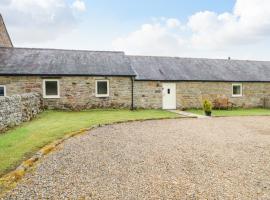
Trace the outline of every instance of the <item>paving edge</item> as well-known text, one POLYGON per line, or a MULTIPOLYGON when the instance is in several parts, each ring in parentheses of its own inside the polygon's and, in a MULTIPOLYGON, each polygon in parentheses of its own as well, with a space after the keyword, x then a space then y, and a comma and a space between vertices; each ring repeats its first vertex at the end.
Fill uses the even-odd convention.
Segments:
POLYGON ((176 117, 168 118, 164 117, 166 118, 143 119, 134 120, 130 120, 115 122, 96 125, 93 126, 89 128, 83 128, 78 131, 75 131, 70 133, 66 135, 62 138, 55 141, 47 145, 42 148, 29 159, 25 161, 24 161, 14 170, 0 177, 0 198, 7 192, 13 189, 16 185, 36 163, 42 158, 47 155, 54 150, 61 144, 67 140, 76 136, 82 135, 85 134, 90 131, 98 128, 116 124, 128 123, 133 122, 155 121, 157 120, 176 119, 186 119, 186 117, 176 117))

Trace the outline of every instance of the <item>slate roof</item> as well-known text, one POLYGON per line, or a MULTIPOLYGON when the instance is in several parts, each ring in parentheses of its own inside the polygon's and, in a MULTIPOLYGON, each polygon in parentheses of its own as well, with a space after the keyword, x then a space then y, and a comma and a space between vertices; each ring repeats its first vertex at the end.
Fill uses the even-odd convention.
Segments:
POLYGON ((8 48, 0 47, 0 75, 32 75, 55 76, 69 76, 73 75, 84 76, 136 76, 136 80, 176 81, 218 81, 241 82, 270 82, 270 62, 266 61, 253 61, 233 60, 211 59, 188 58, 170 57, 136 56, 127 56, 122 52, 98 51, 65 50, 53 49, 42 49, 20 48, 8 48))
POLYGON ((90 51, 69 50, 47 49, 14 48, 0 48, 0 75, 79 75, 122 76, 133 76, 134 72, 131 67, 128 59, 123 52, 90 51))
POLYGON ((136 56, 128 56, 132 66, 137 75, 135 80, 147 80, 170 81, 214 81, 247 82, 270 82, 270 62, 260 61, 227 60, 217 59, 207 59, 189 58, 167 57, 136 56))

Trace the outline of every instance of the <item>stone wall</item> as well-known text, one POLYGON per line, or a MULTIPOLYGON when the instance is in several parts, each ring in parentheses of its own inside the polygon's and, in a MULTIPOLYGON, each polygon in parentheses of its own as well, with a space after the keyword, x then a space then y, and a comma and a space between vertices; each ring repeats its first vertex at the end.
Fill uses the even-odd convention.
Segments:
MULTIPOLYGON (((45 108, 54 109, 67 109, 78 110, 96 108, 130 108, 131 104, 131 100, 132 94, 131 95, 132 88, 131 79, 128 77, 91 77, 74 76, 70 77, 64 77, 52 78, 59 80, 60 88, 60 98, 50 99, 43 98, 45 108), (95 80, 109 80, 109 97, 104 97, 100 98, 95 96, 95 80)), ((42 88, 44 78, 36 76, 22 76, 20 77, 0 77, 0 85, 6 85, 6 93, 8 96, 18 94, 33 92, 41 94, 43 93, 42 88)))
MULTIPOLYGON (((228 98, 231 102, 235 103, 237 107, 260 107, 267 106, 269 103, 268 99, 270 98, 270 83, 242 83, 243 87, 243 97, 232 97, 232 83, 226 82, 176 82, 176 88, 177 108, 181 109, 192 108, 201 108, 203 99, 208 99, 213 102, 216 98, 223 97, 228 98)), ((162 82, 154 81, 136 81, 134 89, 135 96, 134 101, 135 106, 139 108, 162 108, 162 82)))
POLYGON ((135 81, 134 84, 134 106, 137 108, 150 108, 157 109, 162 108, 162 84, 161 82, 149 81, 135 81))
POLYGON ((270 83, 242 83, 243 95, 242 97, 232 97, 232 83, 216 82, 183 82, 181 83, 177 83, 177 106, 181 108, 200 108, 203 100, 207 99, 213 102, 216 99, 222 97, 228 98, 230 102, 234 103, 238 107, 250 108, 255 107, 264 107, 264 99, 270 97, 270 83))
POLYGON ((4 131, 5 130, 10 127, 21 124, 23 122, 29 121, 42 111, 42 102, 41 98, 39 94, 31 93, 27 94, 17 95, 15 95, 8 97, 0 97, 0 132, 4 131))
MULTIPOLYGON (((52 99, 43 99, 45 108, 56 109, 71 109, 76 110, 96 108, 131 108, 132 85, 130 77, 87 77, 75 76, 73 77, 63 77, 53 78, 59 80, 60 86, 60 98, 52 99), (95 80, 109 80, 109 97, 100 98, 95 96, 95 80)), ((188 108, 200 108, 203 100, 208 99, 212 101, 219 97, 227 97, 230 101, 234 103, 239 107, 262 107, 265 105, 269 105, 270 91, 270 83, 243 83, 243 97, 232 97, 232 83, 222 82, 176 82, 177 104, 177 108, 183 109, 188 108)), ((134 81, 134 106, 138 108, 152 108, 157 109, 162 108, 162 82, 154 81, 134 81)), ((44 78, 36 76, 6 77, 1 76, 0 79, 0 85, 6 85, 6 92, 8 96, 16 94, 30 93, 30 92, 42 94, 42 87, 44 78)))
POLYGON ((265 108, 269 108, 270 110, 270 97, 267 97, 263 99, 263 107, 265 108))

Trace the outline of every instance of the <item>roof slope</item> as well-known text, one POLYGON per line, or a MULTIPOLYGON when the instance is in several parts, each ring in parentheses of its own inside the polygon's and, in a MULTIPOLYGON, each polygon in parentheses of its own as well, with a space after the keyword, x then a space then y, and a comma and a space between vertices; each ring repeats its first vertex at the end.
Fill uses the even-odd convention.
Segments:
POLYGON ((167 57, 135 56, 127 56, 122 52, 96 51, 63 50, 55 49, 41 49, 19 48, 10 48, 0 47, 0 75, 22 75, 67 76, 73 75, 92 76, 136 76, 136 80, 178 81, 220 81, 243 82, 270 82, 270 62, 260 61, 222 60, 220 59, 207 59, 189 58, 167 57))
POLYGON ((3 19, 1 13, 0 15, 0 47, 13 47, 10 37, 6 28, 6 26, 3 19))
POLYGON ((69 50, 47 49, 38 49, 16 48, 0 48, 0 75, 100 75, 104 76, 108 75, 113 76, 130 76, 135 75, 131 67, 128 59, 123 52, 115 52, 81 51, 69 50))
POLYGON ((136 80, 149 80, 172 81, 220 81, 259 82, 270 82, 270 62, 256 61, 227 60, 215 59, 206 59, 188 58, 166 57, 137 56, 136 56, 128 56, 132 67, 137 75, 136 80))

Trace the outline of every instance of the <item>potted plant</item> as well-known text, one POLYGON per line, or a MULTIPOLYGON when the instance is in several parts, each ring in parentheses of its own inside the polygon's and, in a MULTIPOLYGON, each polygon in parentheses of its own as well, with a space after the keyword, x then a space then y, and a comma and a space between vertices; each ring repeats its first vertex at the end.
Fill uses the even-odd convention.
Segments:
POLYGON ((211 116, 212 112, 212 103, 208 100, 204 100, 203 105, 203 109, 205 113, 206 116, 211 116))

